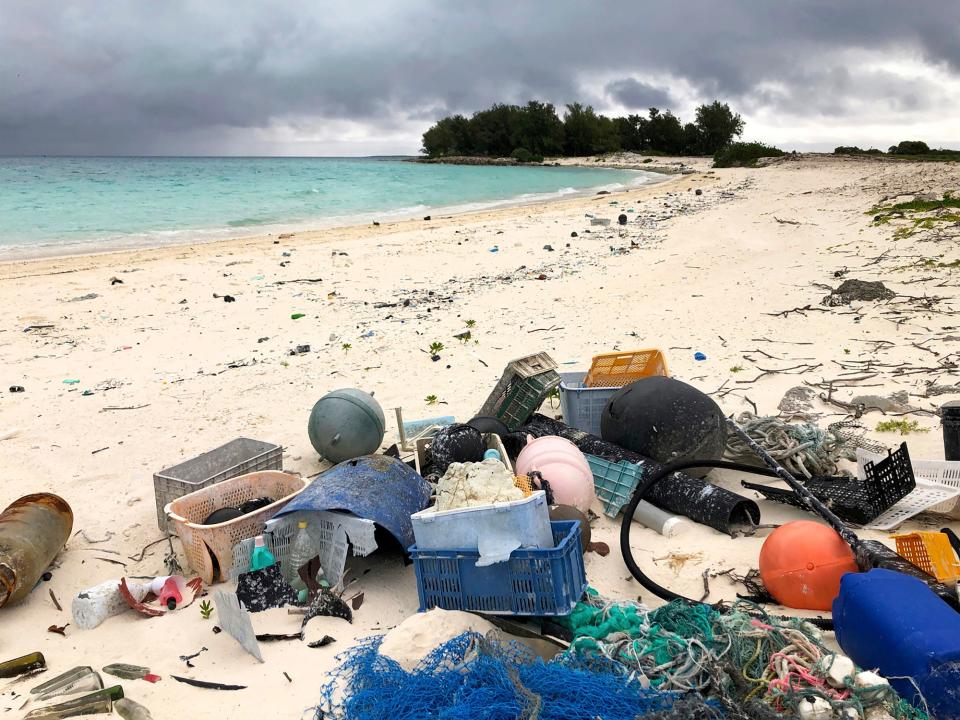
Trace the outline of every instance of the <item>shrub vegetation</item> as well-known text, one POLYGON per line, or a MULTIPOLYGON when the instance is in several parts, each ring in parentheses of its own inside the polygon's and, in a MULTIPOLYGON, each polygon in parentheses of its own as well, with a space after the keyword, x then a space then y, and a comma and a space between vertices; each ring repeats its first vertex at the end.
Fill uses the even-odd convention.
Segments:
POLYGON ((758 158, 783 156, 785 152, 777 148, 756 142, 748 143, 737 142, 726 146, 717 151, 714 156, 714 167, 720 168, 735 167, 754 167, 758 158))
POLYGON ((684 124, 668 110, 650 108, 647 114, 612 118, 597 114, 591 106, 578 103, 567 105, 561 120, 553 104, 531 101, 524 106, 498 104, 467 117, 460 115, 444 117, 426 131, 422 139, 422 152, 430 157, 460 156, 511 157, 521 162, 536 162, 544 156, 584 156, 620 151, 629 151, 660 155, 712 155, 742 134, 744 122, 727 104, 717 101, 696 108, 695 121, 684 124))

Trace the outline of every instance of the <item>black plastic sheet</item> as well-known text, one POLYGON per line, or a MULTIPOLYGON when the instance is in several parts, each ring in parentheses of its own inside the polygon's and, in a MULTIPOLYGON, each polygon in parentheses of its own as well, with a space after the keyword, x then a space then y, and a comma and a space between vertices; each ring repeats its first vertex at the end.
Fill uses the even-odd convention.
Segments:
MULTIPOLYGON (((754 501, 706 481, 679 472, 671 475, 656 484, 645 494, 644 499, 669 512, 681 515, 730 535, 736 528, 760 522, 760 509, 754 501)), ((536 437, 558 435, 571 441, 583 452, 614 462, 626 461, 638 465, 645 476, 660 469, 661 465, 650 459, 605 441, 600 438, 539 414, 534 414, 521 431, 536 437)))
POLYGON ((259 612, 272 608, 282 607, 286 605, 296 605, 298 600, 297 592, 286 582, 282 575, 279 562, 265 568, 241 574, 238 579, 237 596, 244 608, 250 612, 259 612))

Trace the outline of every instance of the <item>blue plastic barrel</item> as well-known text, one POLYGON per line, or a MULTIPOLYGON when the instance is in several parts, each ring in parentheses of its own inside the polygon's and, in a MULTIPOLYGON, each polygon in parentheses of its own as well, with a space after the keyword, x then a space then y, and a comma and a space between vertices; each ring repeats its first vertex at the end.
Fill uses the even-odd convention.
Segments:
POLYGON ((918 708, 924 708, 918 690, 926 701, 931 717, 937 720, 960 720, 960 615, 918 579, 880 567, 864 574, 850 573, 841 578, 839 597, 833 601, 833 617, 837 641, 842 649, 859 666, 866 669, 878 668, 902 697, 918 708))

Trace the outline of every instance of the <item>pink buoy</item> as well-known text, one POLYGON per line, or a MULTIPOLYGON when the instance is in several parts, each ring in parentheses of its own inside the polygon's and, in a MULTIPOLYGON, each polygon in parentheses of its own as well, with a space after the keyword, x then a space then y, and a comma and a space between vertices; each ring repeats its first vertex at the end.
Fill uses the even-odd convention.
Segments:
POLYGON ((518 475, 526 475, 532 472, 539 472, 549 484, 554 493, 554 503, 573 506, 582 512, 586 513, 595 499, 595 491, 592 473, 584 455, 571 441, 558 436, 545 436, 538 438, 528 437, 528 442, 517 458, 516 471, 518 475))

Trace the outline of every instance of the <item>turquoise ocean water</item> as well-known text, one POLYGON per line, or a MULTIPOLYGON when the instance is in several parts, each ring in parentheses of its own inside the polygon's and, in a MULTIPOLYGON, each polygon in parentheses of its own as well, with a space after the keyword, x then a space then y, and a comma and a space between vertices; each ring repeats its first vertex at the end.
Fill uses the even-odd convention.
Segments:
POLYGON ((644 184, 659 179, 654 173, 588 168, 544 167, 490 167, 416 164, 393 159, 319 158, 0 158, 0 258, 91 251, 130 246, 201 242, 218 238, 418 216, 439 210, 459 211, 644 184))

